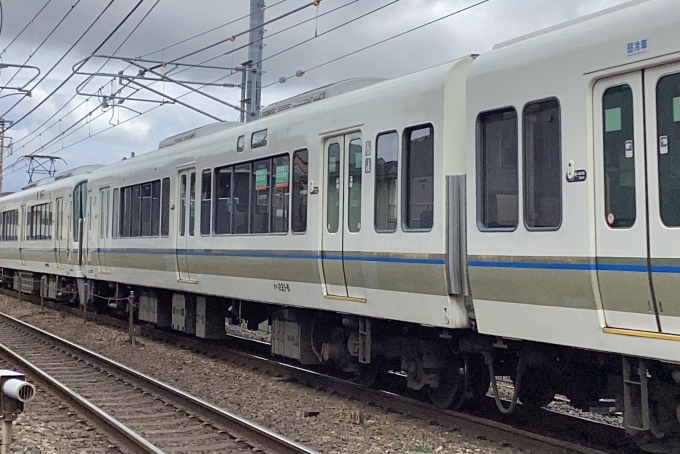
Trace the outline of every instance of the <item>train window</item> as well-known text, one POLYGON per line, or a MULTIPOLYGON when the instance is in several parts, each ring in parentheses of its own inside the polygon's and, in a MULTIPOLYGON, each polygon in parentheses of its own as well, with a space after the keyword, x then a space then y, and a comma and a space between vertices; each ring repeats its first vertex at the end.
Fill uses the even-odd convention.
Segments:
POLYGON ((201 199, 200 216, 201 220, 200 225, 200 229, 201 235, 210 235, 211 213, 212 183, 211 178, 211 169, 206 169, 202 171, 201 190, 201 199))
POLYGON ((273 179, 272 200, 271 231, 274 233, 288 233, 289 204, 290 182, 290 159, 289 155, 285 155, 273 158, 273 167, 272 171, 273 179))
POLYGON ((513 230, 518 226, 518 127, 517 113, 514 108, 505 108, 500 110, 479 114, 477 122, 477 140, 478 224, 480 229, 513 230))
POLYGON ((360 231, 361 227, 362 184, 363 164, 363 160, 362 143, 361 139, 352 139, 349 145, 348 162, 348 180, 347 184, 348 188, 348 228, 350 232, 355 233, 360 231))
POLYGON ((152 204, 152 187, 151 183, 147 183, 142 185, 141 189, 142 193, 141 214, 140 213, 141 221, 141 236, 146 237, 151 236, 151 226, 152 212, 151 208, 152 204))
POLYGON ((130 223, 131 207, 132 191, 132 187, 127 187, 122 189, 121 196, 121 223, 120 221, 121 228, 120 237, 125 238, 130 237, 130 223))
POLYGON ((170 178, 167 177, 162 180, 161 195, 161 236, 167 237, 169 234, 169 223, 170 201, 170 178))
MULTIPOLYGON (((63 209, 63 198, 60 197, 56 199, 55 222, 55 237, 58 241, 62 239, 62 231, 63 209)), ((56 252, 59 253, 58 249, 56 252)))
POLYGON ((611 228, 630 228, 636 221, 636 211, 635 163, 632 154, 627 153, 634 138, 633 97, 631 88, 627 85, 620 85, 606 90, 603 96, 603 110, 604 136, 603 150, 604 154, 605 210, 605 220, 611 228))
POLYGON ((247 234, 249 231, 250 196, 250 187, 251 163, 234 166, 234 171, 233 204, 234 204, 233 223, 233 233, 238 234, 247 234))
POLYGON ((265 129, 260 131, 254 132, 251 137, 251 148, 253 149, 263 147, 267 145, 267 138, 268 130, 265 129))
POLYGON ((112 231, 112 238, 118 238, 118 229, 119 223, 118 225, 119 202, 119 189, 115 188, 113 192, 112 205, 113 205, 112 224, 111 233, 112 231))
POLYGON ((100 206, 99 221, 100 229, 100 239, 108 238, 108 230, 109 224, 108 220, 109 216, 109 188, 100 189, 100 206))
POLYGON ((187 199, 186 195, 187 191, 187 178, 186 174, 182 174, 180 178, 180 199, 179 222, 179 236, 185 236, 186 232, 186 221, 187 199))
POLYGON ((237 142, 237 152, 241 152, 244 151, 245 136, 242 135, 238 137, 237 142))
POLYGON ((52 207, 52 203, 45 203, 38 205, 28 207, 27 213, 26 230, 26 240, 30 241, 39 240, 47 240, 51 239, 52 207))
POLYGON ((678 175, 680 175, 680 131, 680 73, 662 77, 657 84, 656 100, 657 108, 657 136, 659 140, 658 163, 659 181, 660 213, 663 223, 669 227, 680 227, 680 185, 678 181, 678 175))
POLYGON ((132 187, 132 193, 130 221, 130 237, 137 237, 141 236, 141 224, 142 202, 142 190, 141 185, 137 185, 132 187))
POLYGON ((523 112, 524 132, 524 160, 524 219, 528 229, 553 230, 558 229, 562 221, 561 149, 561 128, 560 107, 557 99, 549 99, 531 103, 526 105, 523 112))
POLYGON ((327 158, 328 158, 327 167, 327 229, 329 233, 335 233, 338 231, 340 216, 340 189, 341 161, 340 162, 341 151, 340 144, 336 142, 329 144, 327 158))
MULTIPOLYGON (((79 238, 80 224, 86 218, 87 200, 87 182, 81 182, 75 188, 73 194, 73 240, 78 242, 79 238)), ((82 229, 85 229, 84 224, 82 229)))
POLYGON ((156 237, 160 236, 159 235, 160 209, 161 185, 161 180, 157 180, 152 183, 152 194, 151 217, 151 236, 156 237))
POLYGON ((308 151, 304 149, 296 151, 293 156, 293 167, 292 172, 293 184, 292 188, 293 193, 292 200, 292 230, 296 233, 302 233, 306 231, 307 221, 308 185, 308 151))
POLYGON ((190 175, 189 198, 189 236, 194 236, 195 230, 195 222, 196 190, 196 173, 192 171, 190 175))
POLYGON ((251 207, 252 211, 251 216, 251 224, 250 233, 269 233, 270 221, 269 217, 270 207, 271 173, 271 159, 264 160, 253 162, 251 207))
POLYGON ((215 191, 216 195, 215 204, 214 234, 230 234, 232 231, 231 225, 232 219, 232 205, 231 201, 232 183, 232 179, 233 167, 225 167, 215 170, 215 191))
POLYGON ((396 131, 378 135, 376 142, 375 175, 374 223, 375 230, 378 232, 395 232, 397 227, 398 179, 398 155, 399 137, 396 131))
POLYGON ((434 189, 434 128, 430 125, 425 125, 404 130, 404 184, 405 195, 403 199, 403 208, 404 224, 407 229, 429 230, 433 227, 434 189))
POLYGON ((18 237, 18 210, 9 210, 2 213, 2 241, 17 241, 18 237))

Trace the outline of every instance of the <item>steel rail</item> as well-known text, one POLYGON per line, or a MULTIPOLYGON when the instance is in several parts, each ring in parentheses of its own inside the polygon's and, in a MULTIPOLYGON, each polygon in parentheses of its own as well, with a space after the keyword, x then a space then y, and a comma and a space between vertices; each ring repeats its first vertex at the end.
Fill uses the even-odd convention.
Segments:
MULTIPOLYGON (((164 398, 177 403, 193 414, 209 420, 218 425, 229 428, 231 434, 239 436, 268 449, 268 452, 286 454, 318 454, 316 451, 255 423, 181 390, 151 377, 67 340, 8 315, 0 313, 0 321, 7 323, 16 327, 59 347, 64 350, 100 368, 112 370, 124 379, 143 384, 145 389, 164 398)), ((137 450, 134 452, 153 453, 163 453, 151 445, 152 450, 148 447, 143 450, 137 450)), ((70 401, 75 397, 85 400, 72 391, 66 400, 70 401)), ((22 362, 33 371, 38 368, 31 367, 30 362, 21 357, 22 362)), ((54 379, 43 373, 51 383, 54 379)), ((88 408, 88 415, 93 411, 88 408)), ((11 350, 1 347, 5 351, 11 350)), ((14 357, 19 356, 12 352, 14 357)))
MULTIPOLYGON (((201 352, 208 352, 212 355, 230 362, 240 364, 273 376, 280 376, 315 388, 328 390, 347 398, 363 402, 398 413, 407 414, 424 420, 433 421, 438 425, 476 432, 489 439, 501 440, 529 451, 544 454, 601 454, 637 452, 626 439, 623 429, 591 421, 581 417, 548 411, 543 415, 557 422, 555 427, 567 427, 569 422, 576 421, 598 427, 596 432, 584 431, 584 435, 599 448, 590 447, 533 432, 534 428, 522 429, 498 420, 490 419, 484 416, 477 416, 466 413, 448 410, 442 410, 422 401, 385 391, 368 388, 349 381, 265 357, 261 354, 248 353, 231 347, 219 346, 201 339, 191 338, 160 330, 142 328, 142 335, 151 339, 163 341, 201 352), (604 452, 602 445, 608 445, 613 442, 612 446, 604 452)), ((106 315, 89 312, 86 316, 91 320, 121 329, 127 329, 128 323, 106 315)), ((82 311, 45 300, 45 307, 55 310, 70 313, 76 316, 82 316, 82 311)), ((23 295, 21 298, 38 305, 41 300, 33 295, 23 295)), ((0 289, 0 293, 13 297, 17 295, 16 291, 0 289)), ((261 350, 261 341, 248 341, 248 345, 257 344, 256 350, 261 350)), ((246 341, 237 337, 234 342, 246 341)))
POLYGON ((0 343, 0 351, 13 362, 30 371, 32 379, 37 379, 41 386, 54 392, 61 399, 67 402, 91 420, 114 441, 135 453, 148 454, 164 454, 163 452, 138 434, 127 427, 51 376, 12 350, 0 343))

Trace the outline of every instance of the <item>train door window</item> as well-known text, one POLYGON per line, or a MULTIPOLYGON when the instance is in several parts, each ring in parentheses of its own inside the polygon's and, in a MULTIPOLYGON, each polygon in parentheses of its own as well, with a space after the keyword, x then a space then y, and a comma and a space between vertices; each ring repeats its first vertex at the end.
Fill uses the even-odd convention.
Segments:
POLYGON ((348 180, 347 184, 348 190, 348 230, 353 233, 359 232, 361 228, 362 185, 363 164, 362 139, 352 139, 349 145, 348 162, 348 180))
POLYGON ((104 188, 100 190, 100 211, 99 216, 100 224, 100 239, 108 238, 109 214, 109 188, 104 188))
POLYGON ((115 188, 113 192, 112 205, 113 203, 112 226, 111 232, 112 234, 112 238, 117 238, 118 234, 119 218, 119 207, 120 203, 119 196, 119 189, 115 188))
POLYGON ((151 226, 152 212, 151 208, 152 204, 152 183, 147 183, 142 185, 142 194, 141 217, 141 228, 142 226, 141 235, 143 237, 147 237, 151 236, 151 226))
POLYGON ((340 215, 340 178, 341 160, 340 162, 341 150, 340 146, 337 142, 330 144, 328 149, 327 178, 327 229, 329 233, 335 233, 338 231, 340 215))
POLYGON ((249 230, 250 197, 251 163, 234 166, 233 209, 233 233, 238 234, 247 234, 249 230))
POLYGON ((478 224, 481 230, 503 230, 510 231, 516 229, 518 222, 518 123, 516 110, 512 107, 480 114, 477 121, 477 174, 478 224))
POLYGON ((54 232, 55 234, 55 239, 60 240, 62 239, 61 235, 62 227, 61 223, 63 218, 63 198, 57 198, 56 201, 55 224, 54 232))
POLYGON ((169 235, 170 202, 170 178, 167 177, 162 180, 161 195, 161 236, 166 237, 169 235))
POLYGON ((632 145, 634 138, 633 98, 632 89, 627 85, 620 85, 606 90, 603 96, 603 106, 604 140, 603 149, 604 153, 605 213, 607 223, 612 228, 631 228, 636 221, 636 206, 635 165, 632 152, 632 145))
POLYGON ((179 235, 183 237, 186 233, 186 218, 187 200, 186 196, 187 182, 187 178, 186 174, 182 174, 180 178, 180 202, 179 225, 179 235))
POLYGON ((527 229, 532 230, 554 230, 558 229, 562 221, 561 147, 561 140, 560 107, 557 99, 549 99, 531 103, 526 105, 523 112, 524 132, 523 136, 524 144, 523 150, 524 178, 524 217, 527 229))
POLYGON ((242 135, 238 137, 237 142, 237 152, 243 152, 244 150, 245 137, 246 136, 242 135))
POLYGON ((215 191, 216 195, 215 204, 214 233, 217 235, 232 233, 232 181, 233 167, 224 167, 215 170, 215 191))
POLYGON ((121 229, 120 238, 126 238, 130 237, 130 221, 131 211, 132 191, 132 187, 123 188, 121 196, 121 229))
POLYGON ((206 169, 202 171, 201 184, 201 203, 200 212, 201 222, 200 229, 201 235, 210 235, 211 215, 212 184, 211 177, 212 173, 210 169, 206 169))
POLYGON ((405 195, 403 199, 404 209, 403 213, 404 219, 404 225, 406 229, 430 230, 433 225, 434 193, 434 129, 430 124, 407 129, 404 133, 404 184, 405 195))
POLYGON ((288 154, 273 158, 273 164, 272 173, 273 177, 272 190, 272 209, 271 220, 272 218, 271 232, 276 233, 288 233, 289 204, 290 182, 290 158, 288 154))
POLYGON ((151 216, 151 236, 155 237, 159 237, 160 210, 161 184, 161 180, 157 180, 152 183, 152 193, 151 216))
POLYGON ((78 241, 79 239, 80 223, 85 221, 87 206, 87 182, 81 182, 75 188, 73 194, 73 240, 78 241))
POLYGON ((307 221, 308 185, 308 151, 305 149, 294 151, 292 175, 293 180, 292 191, 292 230, 296 233, 302 233, 306 231, 307 221))
POLYGON ((130 237, 139 237, 141 234, 141 220, 142 198, 142 190, 141 185, 136 185, 132 187, 131 213, 130 218, 130 237))
POLYGON ((189 198, 189 236, 194 236, 195 230, 195 222, 196 190, 196 173, 192 171, 190 175, 189 198))
POLYGON ((252 190, 251 207, 252 211, 251 216, 251 224, 250 233, 269 233, 270 221, 270 202, 271 180, 271 159, 265 159, 253 163, 253 167, 252 182, 251 186, 252 190))
POLYGON ((661 219, 667 227, 680 227, 680 82, 680 74, 674 74, 663 77, 658 81, 656 94, 657 114, 657 135, 659 139, 660 148, 658 154, 658 159, 660 210, 661 219))
POLYGON ((397 228, 398 170, 398 157, 399 137, 396 131, 378 135, 376 142, 374 217, 374 227, 377 232, 395 232, 397 228))

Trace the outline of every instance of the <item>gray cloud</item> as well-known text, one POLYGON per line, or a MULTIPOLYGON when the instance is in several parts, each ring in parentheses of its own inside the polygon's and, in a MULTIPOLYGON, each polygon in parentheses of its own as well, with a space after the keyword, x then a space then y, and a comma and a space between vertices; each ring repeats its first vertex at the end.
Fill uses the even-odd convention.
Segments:
MULTIPOLYGON (((467 54, 484 52, 496 43, 621 3, 626 0, 492 0, 485 4, 374 48, 307 73, 304 77, 291 79, 283 85, 277 83, 263 90, 263 103, 267 104, 333 81, 362 76, 395 77, 417 71, 467 54)), ((391 0, 360 0, 335 12, 266 39, 265 58, 303 41, 321 35, 310 42, 264 62, 264 84, 269 84, 300 69, 304 70, 472 4, 475 0, 402 0, 327 34, 323 33, 387 3, 391 0)), ((71 168, 82 164, 114 162, 134 151, 138 153, 154 149, 163 138, 212 121, 208 118, 179 106, 167 105, 69 148, 60 149, 132 116, 132 112, 124 109, 108 112, 75 133, 40 151, 64 157, 71 168)), ((248 14, 249 0, 162 0, 118 54, 126 56, 136 56, 162 49, 154 58, 169 60, 248 29, 247 19, 178 46, 168 48, 175 42, 248 14)), ((71 73, 71 65, 90 54, 139 0, 115 0, 110 9, 67 58, 34 92, 32 98, 24 100, 6 116, 8 120, 16 120, 39 102, 71 73)), ((46 73, 111 0, 80 0, 64 23, 30 61, 46 73)), ((39 17, 1 57, 5 62, 22 63, 77 0, 53 0, 39 17)), ((0 52, 48 0, 5 0, 0 52)), ((81 78, 75 78, 56 95, 7 134, 17 141, 37 127, 72 97, 81 78)), ((20 156, 37 150, 84 115, 88 106, 83 106, 32 142, 19 142, 12 157, 5 160, 7 166, 20 156)), ((219 104, 192 94, 183 99, 224 119, 235 120, 239 113, 219 104)), ((112 53, 155 0, 145 0, 142 6, 103 49, 103 53, 112 53)), ((315 19, 317 12, 313 7, 265 27, 268 36, 306 19, 315 19)), ((192 63, 224 54, 248 42, 245 35, 190 58, 192 63)), ((287 0, 266 10, 266 18, 270 19, 310 2, 303 0, 287 0)), ((16 190, 27 182, 24 168, 5 173, 4 190, 16 190)), ((205 91, 232 103, 238 102, 238 89, 212 88, 205 91)), ((213 64, 231 66, 247 59, 247 52, 242 50, 215 60, 213 64)), ((209 80, 225 75, 221 72, 191 70, 181 76, 195 80, 209 80)), ((317 13, 322 14, 352 0, 323 0, 317 13)), ((18 95, 0 99, 0 115, 18 100, 18 95)), ((141 111, 151 108, 152 104, 125 102, 126 107, 141 111)), ((111 62, 105 69, 114 72, 125 67, 121 62, 111 62)), ((163 88, 169 93, 182 94, 183 90, 167 85, 163 88)), ((6 82, 11 73, 6 70, 0 72, 0 83, 6 82)), ((98 69, 102 60, 90 62, 86 68, 98 69)), ((94 89, 106 81, 97 78, 90 86, 94 89)), ((85 100, 78 96, 70 105, 69 109, 85 100)), ((239 82, 240 76, 232 76, 228 81, 239 82)), ((90 110, 97 106, 94 100, 89 103, 90 110)), ((267 0, 270 6, 277 0, 267 0)))

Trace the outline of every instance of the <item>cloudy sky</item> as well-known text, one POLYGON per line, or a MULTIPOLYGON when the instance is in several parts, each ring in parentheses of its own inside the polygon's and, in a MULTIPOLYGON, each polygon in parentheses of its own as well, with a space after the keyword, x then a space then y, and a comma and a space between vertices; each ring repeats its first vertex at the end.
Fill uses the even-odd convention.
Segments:
MULTIPOLYGON (((0 116, 15 123, 7 133, 14 145, 11 157, 6 152, 3 191, 16 191, 28 182, 25 163, 12 164, 26 154, 56 155, 67 161, 56 164, 59 171, 85 164, 107 163, 155 149, 163 138, 216 121, 183 106, 166 104, 142 115, 137 115, 160 105, 156 102, 125 101, 122 107, 102 109, 102 96, 77 95, 76 89, 86 77, 72 74, 74 65, 101 47, 98 54, 126 57, 144 56, 163 61, 176 59, 248 29, 248 16, 250 0, 1 0, 3 13, 0 34, 0 58, 6 64, 25 64, 41 68, 41 77, 25 86, 33 91, 30 98, 5 90, 0 93, 0 116), (181 41, 217 27, 221 28, 177 45, 181 41), (105 40, 129 14, 128 18, 109 39, 105 40)), ((481 0, 322 0, 318 9, 312 6, 267 25, 265 41, 264 68, 262 101, 265 105, 334 81, 363 76, 397 77, 473 53, 482 53, 499 42, 628 1, 624 0, 490 0, 435 24, 293 78, 281 85, 278 78, 314 67, 476 3, 481 0), (304 41, 309 41, 291 50, 274 55, 304 41)), ((249 42, 246 34, 180 61, 193 64, 212 59, 209 64, 227 69, 247 60, 247 50, 237 50, 249 42)), ((238 120, 238 112, 222 104, 192 93, 181 100, 226 121, 238 120)), ((312 2, 308 0, 267 0, 266 20, 277 18, 312 2)), ((82 72, 99 72, 116 73, 121 70, 133 73, 122 60, 90 59, 83 67, 82 72)), ((81 93, 106 95, 118 89, 110 77, 95 77, 81 89, 81 93)), ((0 70, 1 87, 24 85, 35 73, 8 68, 0 70)), ((185 80, 209 82, 229 74, 228 70, 192 69, 178 76, 185 80)), ((234 105, 241 96, 237 88, 212 87, 204 91, 234 105)), ((172 96, 182 96, 187 90, 174 85, 158 83, 153 87, 172 96)), ((156 101, 160 98, 144 91, 134 96, 156 101)), ((240 83, 240 75, 234 75, 222 81, 240 83)))

